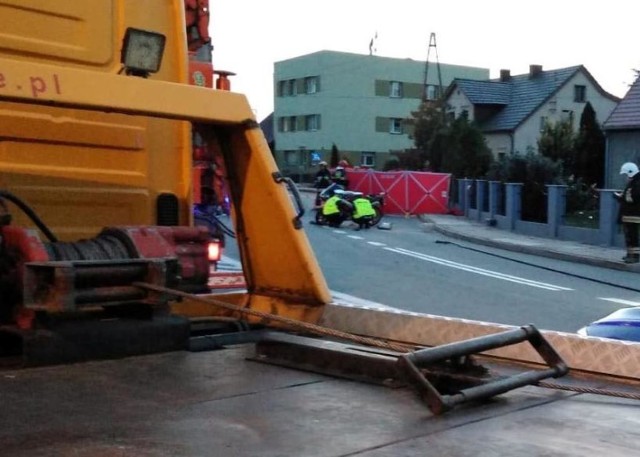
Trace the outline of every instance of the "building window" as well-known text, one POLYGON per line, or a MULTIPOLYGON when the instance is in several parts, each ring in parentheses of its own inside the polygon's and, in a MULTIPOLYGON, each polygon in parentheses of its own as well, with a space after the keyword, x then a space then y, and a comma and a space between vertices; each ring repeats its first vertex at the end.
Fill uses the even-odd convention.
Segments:
POLYGON ((285 151, 285 164, 289 166, 293 166, 301 164, 300 163, 300 154, 298 150, 287 150, 289 151, 285 151))
POLYGON ((390 121, 390 125, 389 132, 393 134, 402 134, 403 132, 403 119, 399 118, 391 118, 390 121))
POLYGON ((361 154, 361 158, 360 165, 363 167, 375 167, 375 152, 362 152, 361 154))
POLYGON ((573 111, 571 110, 562 110, 561 116, 561 120, 564 122, 568 122, 573 123, 573 111))
POLYGON ((580 103, 584 103, 586 100, 586 86, 582 85, 575 85, 574 88, 574 102, 580 103))
POLYGON ((439 92, 436 85, 426 85, 425 87, 425 91, 426 99, 429 100, 435 100, 439 97, 439 92))
POLYGON ((289 88, 288 93, 289 95, 294 96, 298 93, 297 92, 296 80, 294 79, 288 81, 289 88))
POLYGON ((396 81, 391 81, 390 84, 390 97, 395 98, 402 98, 403 96, 403 90, 402 82, 396 81))
POLYGON ((317 113, 313 115, 309 115, 305 116, 305 129, 308 131, 315 131, 319 130, 320 126, 320 117, 317 113))
POLYGON ((279 84, 279 95, 283 97, 288 95, 289 93, 289 86, 288 81, 280 81, 279 84))
POLYGON ((318 78, 316 77, 308 77, 306 78, 305 79, 305 92, 306 94, 310 94, 317 93, 318 91, 318 78))
POLYGON ((288 117, 281 117, 280 120, 281 126, 280 131, 285 132, 292 132, 296 130, 296 118, 295 116, 292 116, 288 117))

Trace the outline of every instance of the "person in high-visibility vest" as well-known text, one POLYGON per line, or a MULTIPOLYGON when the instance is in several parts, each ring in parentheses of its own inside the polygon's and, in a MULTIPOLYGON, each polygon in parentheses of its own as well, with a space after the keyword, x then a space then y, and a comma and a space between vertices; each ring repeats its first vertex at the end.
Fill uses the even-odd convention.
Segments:
POLYGON ((334 227, 339 227, 345 218, 343 210, 340 208, 343 208, 345 203, 340 193, 336 192, 328 199, 327 199, 322 207, 322 214, 324 218, 327 222, 329 226, 334 227))
POLYGON ((362 196, 359 196, 354 199, 352 203, 354 208, 352 218, 358 225, 357 231, 363 228, 369 229, 376 214, 376 212, 372 205, 370 200, 362 196))

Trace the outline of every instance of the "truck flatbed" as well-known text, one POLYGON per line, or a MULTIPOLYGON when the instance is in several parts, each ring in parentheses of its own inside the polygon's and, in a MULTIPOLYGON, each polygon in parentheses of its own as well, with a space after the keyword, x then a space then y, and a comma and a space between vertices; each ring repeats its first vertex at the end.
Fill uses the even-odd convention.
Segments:
POLYGON ((200 352, 183 351, 69 365, 4 371, 0 373, 1 411, 0 419, 0 447, 4 456, 352 456, 583 456, 587 455, 628 456, 637 452, 640 417, 638 401, 530 387, 513 390, 481 404, 468 403, 437 417, 433 415, 412 389, 372 385, 252 361, 255 344, 242 344, 224 349, 200 352))

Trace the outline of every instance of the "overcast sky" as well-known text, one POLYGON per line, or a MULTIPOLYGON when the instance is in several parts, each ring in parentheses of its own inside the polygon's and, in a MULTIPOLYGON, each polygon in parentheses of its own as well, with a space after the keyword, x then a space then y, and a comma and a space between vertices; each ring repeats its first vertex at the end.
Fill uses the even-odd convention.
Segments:
POLYGON ((582 0, 539 0, 532 2, 513 0, 467 0, 428 2, 424 0, 323 0, 311 2, 296 0, 210 0, 214 68, 233 71, 238 74, 232 78, 232 91, 246 94, 259 122, 273 111, 273 67, 275 62, 323 50, 369 54, 369 42, 377 32, 375 55, 426 61, 430 35, 435 32, 437 48, 431 48, 430 61, 435 62, 435 50, 440 63, 488 68, 492 77, 498 77, 501 69, 508 69, 515 75, 528 72, 530 64, 542 65, 545 70, 583 64, 605 90, 618 97, 623 97, 634 80, 634 69, 640 68, 640 29, 633 1, 611 0, 604 2, 586 2, 582 0))

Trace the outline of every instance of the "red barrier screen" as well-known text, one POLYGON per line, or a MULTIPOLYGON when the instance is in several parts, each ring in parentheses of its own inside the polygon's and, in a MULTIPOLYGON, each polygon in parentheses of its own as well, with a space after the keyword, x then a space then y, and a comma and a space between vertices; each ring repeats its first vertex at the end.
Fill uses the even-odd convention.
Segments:
POLYGON ((349 190, 359 191, 365 194, 386 192, 384 210, 386 214, 394 214, 413 215, 420 214, 445 214, 449 212, 448 203, 451 175, 446 173, 440 173, 409 171, 383 172, 368 170, 347 170, 347 178, 349 182, 349 190))

